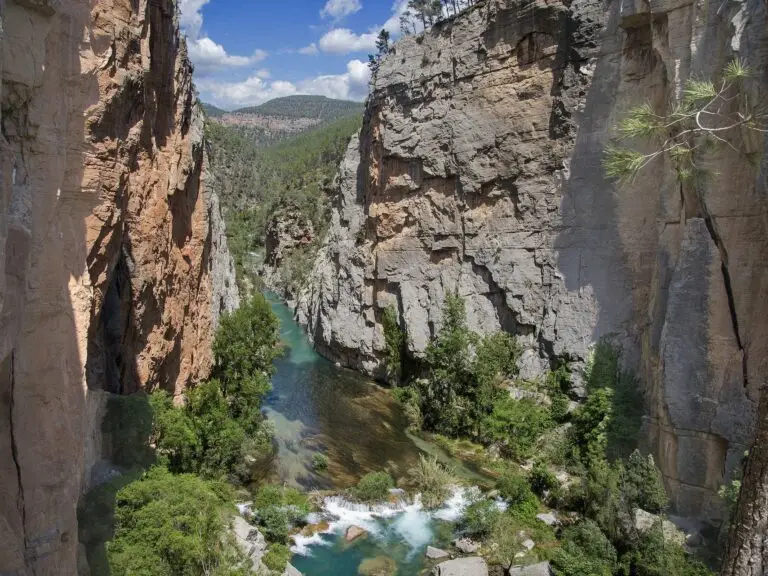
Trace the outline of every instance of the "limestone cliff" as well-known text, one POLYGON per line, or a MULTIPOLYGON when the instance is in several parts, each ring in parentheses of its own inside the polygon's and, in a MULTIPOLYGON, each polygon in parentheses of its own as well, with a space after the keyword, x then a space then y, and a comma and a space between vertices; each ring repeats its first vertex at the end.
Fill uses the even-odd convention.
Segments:
POLYGON ((201 111, 197 106, 185 44, 180 40, 173 0, 0 0, 1 97, 0 180, 0 486, 0 574, 70 575, 76 573, 78 544, 76 507, 80 494, 98 480, 99 461, 106 455, 100 433, 104 402, 108 392, 129 393, 144 388, 162 387, 175 392, 208 375, 213 324, 221 310, 236 305, 237 298, 216 199, 205 192, 202 174, 205 163, 201 111))
MULTIPOLYGON (((702 0, 634 2, 484 0, 459 17, 397 43, 376 74, 359 140, 351 143, 339 173, 330 233, 296 311, 320 351, 333 359, 373 374, 379 372, 384 344, 380 313, 389 302, 397 306, 412 354, 419 355, 438 328, 445 291, 457 289, 467 302, 469 321, 479 331, 509 330, 527 345, 522 375, 534 378, 563 357, 579 368, 598 339, 609 336, 623 348, 625 362, 640 375, 651 406, 647 430, 679 513, 711 518, 721 514, 716 492, 751 442, 759 391, 766 381, 768 268, 763 264, 768 244, 766 168, 727 148, 706 159, 715 169, 708 180, 682 186, 662 159, 630 186, 617 187, 602 176, 601 156, 621 111, 645 101, 668 111, 680 97, 684 81, 692 75, 714 77, 734 56, 744 59, 758 74, 750 98, 765 101, 768 78, 768 24, 764 0, 707 3, 702 0)), ((758 137, 747 151, 761 155, 764 142, 758 137)))

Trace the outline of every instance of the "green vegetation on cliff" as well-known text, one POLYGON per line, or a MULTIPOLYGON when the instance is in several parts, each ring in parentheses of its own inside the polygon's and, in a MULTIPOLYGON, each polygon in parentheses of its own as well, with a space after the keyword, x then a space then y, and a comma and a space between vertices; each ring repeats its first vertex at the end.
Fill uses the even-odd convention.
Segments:
MULTIPOLYGON (((316 237, 321 238, 327 227, 329 216, 328 190, 351 137, 360 127, 362 119, 359 113, 342 117, 267 147, 258 147, 236 128, 209 121, 206 125, 207 136, 211 145, 211 159, 215 181, 224 209, 230 250, 234 258, 239 278, 248 270, 249 254, 264 245, 266 228, 275 215, 289 207, 294 208, 312 224, 316 237)), ((294 260, 302 260, 302 249, 285 253, 284 261, 288 269, 294 260)), ((308 258, 303 258, 300 268, 305 269, 308 258)))
POLYGON ((423 363, 423 378, 413 378, 394 392, 415 427, 444 435, 442 443, 449 447, 452 441, 445 437, 462 438, 482 443, 500 454, 496 459, 486 457, 482 464, 501 472, 496 488, 499 496, 507 505, 502 513, 488 499, 480 499, 467 508, 462 524, 466 533, 484 539, 491 561, 509 567, 520 552, 524 533, 538 544, 532 551, 526 552, 524 561, 550 560, 557 576, 654 576, 665 574, 700 576, 711 574, 706 567, 688 555, 666 527, 666 536, 660 532, 668 502, 661 475, 652 458, 636 450, 644 404, 635 379, 622 368, 620 351, 605 340, 595 347, 584 374, 588 397, 574 408, 569 408, 570 372, 564 363, 540 382, 525 382, 518 379, 517 362, 521 351, 513 337, 504 333, 480 337, 468 328, 463 300, 455 294, 446 296, 441 327, 427 349, 423 363), (553 509, 572 526, 558 534, 536 518, 537 513, 553 509), (651 519, 644 524, 636 517, 638 513, 651 519))
POLYGON ((118 575, 147 575, 230 576, 249 574, 244 557, 232 538, 229 528, 234 509, 232 484, 245 484, 257 477, 274 453, 272 431, 261 412, 262 398, 269 391, 273 360, 278 353, 278 322, 265 298, 259 294, 222 319, 213 344, 215 364, 211 379, 187 390, 181 402, 176 404, 167 392, 159 390, 148 396, 143 392, 110 400, 103 430, 113 446, 115 462, 123 473, 86 494, 79 509, 80 541, 85 544, 89 563, 95 573, 118 575))

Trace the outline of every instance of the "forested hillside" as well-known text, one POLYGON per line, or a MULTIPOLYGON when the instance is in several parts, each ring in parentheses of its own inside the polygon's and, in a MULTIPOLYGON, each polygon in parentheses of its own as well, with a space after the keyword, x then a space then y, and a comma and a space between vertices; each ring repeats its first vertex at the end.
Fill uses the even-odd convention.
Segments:
MULTIPOLYGON (((328 201, 325 191, 331 182, 348 141, 361 125, 361 104, 320 97, 299 96, 274 100, 263 105, 220 116, 207 115, 206 128, 215 189, 220 194, 230 240, 230 247, 241 279, 246 268, 244 264, 249 253, 264 245, 266 227, 277 213, 290 207, 306 221, 310 222, 314 232, 313 239, 321 238, 328 221, 328 201), (263 127, 270 124, 283 127, 270 132, 263 127), (240 115, 242 121, 234 121, 233 114, 240 115)), ((215 115, 217 109, 210 107, 215 115)))
POLYGON ((283 98, 274 99, 258 106, 238 109, 234 113, 258 114, 268 116, 281 116, 289 118, 315 118, 321 121, 329 121, 355 113, 361 113, 363 108, 361 103, 343 100, 335 100, 323 96, 297 95, 283 98))

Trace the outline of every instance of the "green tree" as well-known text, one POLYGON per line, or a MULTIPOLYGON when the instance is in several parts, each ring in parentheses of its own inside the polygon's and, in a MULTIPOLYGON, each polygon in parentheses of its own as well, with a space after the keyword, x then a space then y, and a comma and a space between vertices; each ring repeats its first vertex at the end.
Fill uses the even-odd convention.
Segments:
POLYGON ((452 436, 470 435, 474 432, 473 409, 476 392, 476 380, 473 373, 472 350, 476 337, 467 326, 465 305, 463 299, 456 293, 447 293, 444 304, 442 326, 437 336, 428 346, 425 353, 426 361, 429 368, 428 387, 421 391, 423 416, 427 427, 452 436))
POLYGON ((500 520, 501 513, 493 500, 481 499, 472 503, 465 509, 460 523, 461 527, 467 534, 477 537, 485 537, 491 534, 496 524, 500 520))
POLYGON ((124 487, 117 494, 115 517, 115 534, 113 540, 106 545, 111 575, 116 576, 198 576, 210 575, 225 576, 244 575, 248 573, 244 559, 230 537, 228 531, 228 520, 233 509, 225 486, 185 474, 173 475, 163 468, 157 467, 148 471, 143 478, 124 487))
POLYGON ((399 382, 402 376, 402 354, 405 343, 405 333, 400 327, 396 311, 392 305, 388 305, 384 310, 382 314, 382 324, 386 347, 386 365, 388 376, 395 382, 399 382))
POLYGON ((621 483, 624 499, 632 508, 637 507, 652 513, 661 513, 667 508, 668 499, 661 474, 651 455, 644 456, 636 449, 623 466, 621 478, 621 483))
POLYGON ((537 404, 533 399, 527 398, 517 400, 507 395, 498 399, 494 404, 492 411, 482 422, 481 429, 483 438, 490 442, 498 443, 513 457, 519 460, 524 460, 531 456, 537 439, 552 427, 549 410, 537 404))
POLYGON ((745 131, 760 134, 768 132, 767 118, 764 109, 750 98, 747 83, 753 80, 753 72, 739 59, 729 63, 723 70, 719 81, 691 79, 686 83, 681 102, 668 114, 658 113, 648 103, 630 109, 616 128, 621 140, 631 140, 639 138, 652 139, 659 143, 650 153, 643 153, 630 147, 613 145, 606 149, 603 165, 606 175, 610 178, 622 181, 631 181, 642 170, 658 159, 666 157, 672 162, 681 181, 687 180, 704 170, 697 158, 708 148, 715 146, 725 146, 738 151, 744 151, 743 140, 745 131))
MULTIPOLYGON (((214 339, 213 348, 215 363, 215 372, 222 381, 224 396, 237 396, 241 389, 247 388, 250 392, 256 389, 263 394, 267 392, 259 380, 272 374, 273 370, 272 362, 278 355, 277 343, 279 339, 277 318, 272 311, 270 304, 262 294, 256 294, 243 304, 235 311, 222 317, 214 339), (257 383, 248 383, 255 379, 257 383)), ((233 409, 241 414, 232 414, 236 416, 248 413, 248 407, 237 405, 233 409)), ((242 395, 242 400, 249 403, 252 399, 242 395)), ((254 401, 261 399, 253 397, 254 401)))
POLYGON ((390 475, 385 472, 371 472, 362 477, 352 492, 354 496, 360 500, 368 502, 377 502, 386 500, 389 495, 389 490, 394 487, 394 481, 390 475))
POLYGON ((565 530, 562 536, 562 544, 560 549, 556 551, 551 563, 555 576, 613 576, 617 566, 617 554, 615 549, 608 539, 601 531, 597 524, 589 520, 584 520, 578 524, 565 530))

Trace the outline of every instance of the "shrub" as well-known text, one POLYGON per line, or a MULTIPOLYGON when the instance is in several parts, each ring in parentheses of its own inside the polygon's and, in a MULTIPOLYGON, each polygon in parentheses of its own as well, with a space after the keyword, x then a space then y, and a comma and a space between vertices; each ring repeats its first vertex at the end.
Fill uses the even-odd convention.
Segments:
POLYGON ((319 472, 327 470, 329 464, 328 459, 324 454, 314 454, 312 458, 312 467, 314 471, 319 472))
POLYGON ((361 479, 353 490, 353 494, 357 499, 368 502, 373 502, 386 500, 389 495, 389 490, 394 487, 394 482, 391 476, 385 472, 373 472, 367 474, 361 479))
POLYGON ((535 516, 539 508, 539 503, 528 482, 523 477, 511 474, 504 474, 498 481, 496 487, 501 497, 506 501, 509 506, 509 510, 523 517, 531 517, 535 516))
POLYGON ((405 335, 399 324, 396 311, 391 304, 384 309, 382 316, 382 324, 386 347, 386 365, 388 376, 395 382, 399 382, 402 374, 402 352, 405 342, 405 335))
POLYGON ((662 523, 658 522, 655 527, 642 536, 633 549, 622 557, 622 567, 625 573, 640 576, 713 576, 713 573, 700 562, 687 555, 681 546, 665 540, 662 528, 662 523))
POLYGON ((263 533, 268 541, 281 543, 286 541, 292 527, 303 524, 310 508, 307 496, 295 488, 284 487, 269 484, 260 487, 254 497, 254 509, 263 533))
POLYGON ((660 470, 656 467, 652 455, 644 456, 636 449, 631 455, 623 467, 621 479, 621 488, 625 499, 633 509, 637 506, 651 513, 660 513, 667 507, 668 501, 660 470))
POLYGON ((528 481, 531 488, 534 493, 541 497, 544 493, 552 490, 559 486, 559 483, 555 475, 541 462, 535 462, 528 476, 528 481))
POLYGON ((407 419, 410 429, 417 430, 421 430, 423 422, 421 407, 421 397, 418 390, 412 386, 407 386, 393 389, 392 392, 394 400, 402 407, 407 419))
POLYGON ((481 499, 467 506, 464 512, 461 522, 461 527, 467 534, 478 537, 484 537, 489 535, 493 530, 500 517, 501 513, 493 500, 481 499))
POLYGON ((512 564, 516 563, 516 554, 520 552, 524 538, 521 537, 522 527, 512 514, 500 514, 492 529, 488 545, 489 554, 488 559, 491 563, 502 566, 507 571, 512 564))
POLYGON ((518 361, 521 353, 521 349, 514 336, 504 332, 497 332, 483 338, 477 346, 473 370, 479 386, 492 389, 500 378, 512 378, 518 374, 518 361))
POLYGON ((203 576, 212 567, 217 567, 221 574, 245 574, 242 555, 228 536, 228 520, 231 510, 228 491, 225 486, 185 474, 173 475, 163 468, 157 467, 148 471, 143 478, 124 487, 117 494, 115 517, 115 537, 106 547, 112 576, 149 575, 170 576, 176 574, 203 576))
POLYGON ((419 464, 409 470, 409 476, 416 489, 420 491, 421 495, 422 503, 428 509, 439 507, 447 500, 451 493, 451 487, 455 482, 454 474, 433 456, 427 457, 420 455, 419 464))
POLYGON ((532 450, 537 439, 552 427, 548 411, 530 398, 515 400, 507 394, 494 403, 492 412, 483 420, 482 425, 483 436, 487 441, 501 443, 512 456, 519 460, 526 459, 532 455, 532 450))
POLYGON ((259 522, 262 531, 267 541, 275 543, 286 543, 291 529, 288 512, 284 509, 276 506, 269 506, 271 507, 261 508, 258 512, 259 522))
POLYGON ((271 570, 275 572, 281 573, 285 570, 286 566, 290 559, 291 555, 290 549, 285 544, 275 543, 270 545, 266 553, 262 558, 262 562, 271 570))
POLYGON ((562 547, 556 551, 552 559, 551 564, 556 576, 612 576, 616 568, 616 551, 610 542, 595 523, 589 520, 585 520, 574 526, 566 529, 562 536, 562 547))

